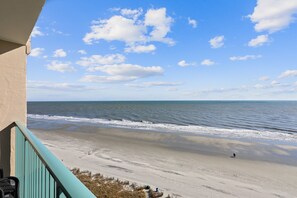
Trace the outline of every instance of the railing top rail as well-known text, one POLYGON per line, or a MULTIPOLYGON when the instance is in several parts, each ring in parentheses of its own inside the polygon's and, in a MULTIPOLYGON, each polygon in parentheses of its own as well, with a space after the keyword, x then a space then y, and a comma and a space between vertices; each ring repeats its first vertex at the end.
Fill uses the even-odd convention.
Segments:
POLYGON ((63 190, 67 194, 71 197, 76 198, 74 197, 85 198, 91 198, 95 197, 87 188, 87 187, 80 182, 64 165, 64 164, 51 153, 38 139, 31 131, 18 122, 15 122, 15 126, 18 127, 24 136, 31 145, 36 152, 41 158, 41 159, 45 164, 45 165, 49 170, 56 181, 63 190))

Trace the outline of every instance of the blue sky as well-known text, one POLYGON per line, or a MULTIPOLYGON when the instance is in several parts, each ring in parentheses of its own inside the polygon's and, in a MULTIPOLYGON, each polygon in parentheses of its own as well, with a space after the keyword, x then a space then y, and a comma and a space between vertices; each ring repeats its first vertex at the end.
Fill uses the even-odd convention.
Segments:
POLYGON ((207 0, 174 1, 170 0, 115 1, 87 0, 89 1, 48 0, 32 33, 32 51, 28 58, 27 75, 28 101, 75 100, 280 100, 297 100, 297 0, 291 0, 207 0))

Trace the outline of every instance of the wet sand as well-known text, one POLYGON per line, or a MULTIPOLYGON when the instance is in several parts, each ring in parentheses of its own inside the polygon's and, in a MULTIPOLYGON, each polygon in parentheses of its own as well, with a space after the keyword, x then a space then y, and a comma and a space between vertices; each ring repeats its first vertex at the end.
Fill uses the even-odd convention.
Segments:
POLYGON ((76 167, 96 173, 98 172, 110 177, 114 177, 119 179, 157 187, 166 194, 170 194, 176 197, 272 197, 293 197, 297 195, 297 145, 263 143, 217 138, 213 138, 187 134, 162 133, 145 131, 138 131, 119 129, 93 129, 81 127, 80 131, 72 131, 71 128, 47 131, 37 130, 32 130, 52 152, 70 168, 76 167), (237 158, 230 158, 233 152, 237 154, 237 158))

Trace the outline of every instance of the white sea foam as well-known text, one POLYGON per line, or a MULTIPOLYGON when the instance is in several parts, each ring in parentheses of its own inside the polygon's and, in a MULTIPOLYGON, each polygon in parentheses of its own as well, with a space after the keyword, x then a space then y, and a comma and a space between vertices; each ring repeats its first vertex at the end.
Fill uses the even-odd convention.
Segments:
POLYGON ((232 138, 255 138, 269 140, 277 140, 284 141, 297 142, 297 134, 284 132, 277 132, 265 131, 242 129, 227 129, 211 127, 200 126, 194 125, 189 125, 185 126, 173 124, 159 123, 154 123, 147 121, 143 121, 139 122, 128 120, 111 120, 95 118, 82 118, 78 117, 56 116, 42 115, 32 114, 28 114, 27 117, 31 119, 48 120, 64 121, 68 122, 87 123, 97 124, 100 126, 112 127, 134 129, 147 130, 151 130, 165 132, 181 132, 192 133, 202 135, 232 138))

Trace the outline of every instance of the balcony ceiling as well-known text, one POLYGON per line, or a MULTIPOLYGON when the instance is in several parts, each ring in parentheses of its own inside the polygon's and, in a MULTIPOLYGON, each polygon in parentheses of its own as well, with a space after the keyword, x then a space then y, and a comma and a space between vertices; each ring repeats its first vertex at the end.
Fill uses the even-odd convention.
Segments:
POLYGON ((0 40, 2 40, 24 45, 26 44, 28 40, 36 22, 39 15, 44 4, 45 0, 0 0, 0 40))

